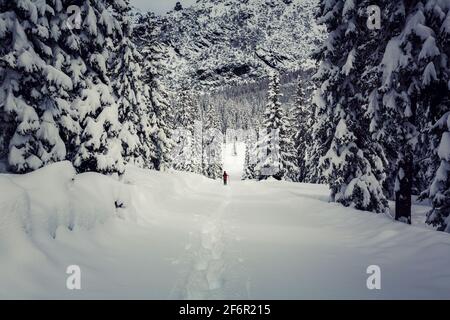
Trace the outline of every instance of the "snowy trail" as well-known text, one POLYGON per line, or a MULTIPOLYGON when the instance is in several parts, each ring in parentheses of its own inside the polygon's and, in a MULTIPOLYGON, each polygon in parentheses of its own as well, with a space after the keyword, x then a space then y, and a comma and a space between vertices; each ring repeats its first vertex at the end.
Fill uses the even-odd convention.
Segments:
POLYGON ((223 162, 223 167, 227 172, 229 174, 230 182, 236 182, 240 181, 243 174, 243 170, 245 158, 245 143, 237 142, 236 145, 236 149, 237 155, 234 155, 234 147, 232 143, 225 144, 223 148, 223 156, 222 154, 223 162))
POLYGON ((194 299, 224 298, 221 291, 223 284, 223 280, 222 276, 225 268, 225 261, 223 260, 224 242, 224 226, 221 220, 224 213, 229 202, 224 202, 206 221, 201 228, 201 234, 199 244, 195 253, 195 258, 192 271, 189 275, 186 287, 185 299, 194 299))
MULTIPOLYGON (((124 185, 111 179, 89 174, 72 181, 72 173, 66 165, 58 165, 29 176, 17 177, 0 177, 0 203, 0 212, 9 211, 0 218, 0 298, 43 298, 82 299, 105 298, 146 299, 284 299, 348 298, 352 299, 407 298, 450 298, 450 236, 426 228, 419 224, 412 227, 392 221, 385 216, 362 212, 328 203, 328 191, 325 186, 269 181, 262 182, 238 181, 241 156, 225 158, 225 168, 232 177, 231 184, 225 188, 220 180, 215 181, 193 174, 175 172, 161 173, 129 168, 124 185), (75 264, 82 269, 82 290, 66 290, 66 267, 75 264), (366 268, 371 265, 379 265, 382 273, 382 290, 368 290, 366 268), (124 208, 110 208, 111 195, 126 200, 124 208), (43 194, 54 194, 51 200, 43 194), (13 189, 9 179, 14 179, 13 189)), ((417 212, 423 215, 424 207, 416 207, 417 212)))
MULTIPOLYGON (((224 258, 224 254, 226 243, 225 236, 225 228, 224 221, 233 197, 232 190, 229 185, 218 190, 219 202, 216 209, 211 212, 205 219, 200 229, 200 234, 194 255, 192 270, 189 272, 187 282, 184 289, 183 297, 187 299, 225 299, 227 295, 224 288, 224 274, 228 266, 224 258)), ((242 175, 243 164, 244 160, 242 156, 245 152, 245 145, 242 143, 237 143, 236 147, 237 155, 234 154, 234 149, 232 144, 226 144, 223 149, 224 169, 229 175, 230 182, 235 182, 239 180, 242 175)), ((193 246, 189 244, 189 249, 193 246)))
MULTIPOLYGON (((225 232, 224 219, 228 208, 232 201, 232 192, 229 186, 221 190, 223 200, 216 210, 208 217, 201 228, 200 243, 195 254, 196 258, 194 264, 193 269, 189 275, 186 287, 185 299, 225 299, 227 293, 223 292, 224 280, 223 275, 227 266, 223 257, 225 248, 225 232)), ((242 175, 243 163, 243 159, 242 155, 245 154, 245 145, 237 142, 236 147, 237 154, 234 154, 234 148, 233 144, 225 144, 223 149, 224 169, 229 175, 229 181, 238 181, 242 175)))

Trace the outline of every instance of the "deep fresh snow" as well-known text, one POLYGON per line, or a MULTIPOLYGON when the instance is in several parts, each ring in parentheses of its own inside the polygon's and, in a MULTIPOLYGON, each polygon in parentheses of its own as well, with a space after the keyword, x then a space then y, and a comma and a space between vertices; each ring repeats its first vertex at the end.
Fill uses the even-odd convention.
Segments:
POLYGON ((224 151, 225 168, 231 177, 230 186, 194 174, 175 172, 164 173, 128 168, 123 181, 95 174, 76 175, 68 162, 58 163, 24 176, 0 175, 0 298, 70 298, 205 299, 235 299, 368 298, 450 298, 450 236, 422 226, 423 214, 428 208, 416 206, 415 226, 396 223, 385 216, 362 212, 328 203, 328 192, 326 186, 270 181, 239 181, 242 171, 244 144, 238 144, 238 157, 233 157, 231 143, 224 151), (82 270, 82 290, 66 290, 66 267, 77 264, 82 270), (382 289, 371 291, 366 288, 366 268, 370 265, 380 265, 382 274, 382 289), (115 209, 114 201, 124 208, 115 209))

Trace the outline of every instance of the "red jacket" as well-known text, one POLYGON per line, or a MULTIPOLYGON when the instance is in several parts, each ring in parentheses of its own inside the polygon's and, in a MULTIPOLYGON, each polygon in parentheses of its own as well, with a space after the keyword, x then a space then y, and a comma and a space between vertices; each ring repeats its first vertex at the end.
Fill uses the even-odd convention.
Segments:
POLYGON ((223 174, 223 178, 226 182, 228 178, 228 174, 226 173, 223 174))

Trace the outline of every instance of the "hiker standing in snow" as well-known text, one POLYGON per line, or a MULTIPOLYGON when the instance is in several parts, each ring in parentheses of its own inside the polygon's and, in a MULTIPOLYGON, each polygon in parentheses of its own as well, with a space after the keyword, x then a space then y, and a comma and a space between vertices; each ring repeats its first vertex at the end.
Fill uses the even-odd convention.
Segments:
POLYGON ((227 185, 228 179, 228 175, 226 171, 224 171, 223 176, 224 185, 227 185))

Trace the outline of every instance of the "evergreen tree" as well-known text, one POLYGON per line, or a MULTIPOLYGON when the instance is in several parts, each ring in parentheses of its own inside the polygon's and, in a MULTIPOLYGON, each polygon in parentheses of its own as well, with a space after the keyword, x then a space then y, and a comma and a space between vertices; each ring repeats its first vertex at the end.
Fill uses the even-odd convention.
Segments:
POLYGON ((450 3, 448 0, 442 2, 433 0, 424 3, 424 12, 426 20, 426 24, 433 30, 434 34, 426 40, 423 46, 422 54, 418 57, 427 63, 426 69, 432 71, 432 65, 436 71, 435 78, 433 72, 424 73, 422 92, 421 96, 423 96, 422 107, 418 109, 418 120, 419 134, 415 165, 415 176, 413 190, 413 194, 418 194, 428 188, 434 180, 434 176, 441 164, 441 160, 436 151, 439 149, 441 137, 435 125, 445 114, 448 110, 448 98, 449 92, 448 79, 450 79, 449 65, 443 62, 450 56, 450 50, 449 46, 450 42, 450 19, 448 18, 450 3), (430 62, 434 62, 431 66, 430 62))
MULTIPOLYGON (((380 90, 382 79, 380 72, 382 68, 382 62, 386 46, 390 36, 400 28, 399 20, 395 15, 401 14, 402 11, 400 2, 395 2, 384 0, 380 0, 374 3, 364 2, 363 6, 377 5, 381 10, 381 17, 380 25, 381 29, 362 28, 359 33, 362 40, 360 47, 361 55, 364 59, 357 59, 355 66, 360 72, 359 87, 361 91, 361 96, 364 97, 362 107, 364 111, 364 116, 367 121, 367 135, 370 135, 370 143, 367 147, 371 149, 373 154, 377 155, 373 162, 374 166, 373 172, 378 176, 378 181, 382 182, 385 195, 390 199, 394 199, 394 188, 395 164, 397 157, 397 149, 395 140, 392 137, 392 126, 389 124, 393 116, 392 110, 384 106, 382 90, 380 90)), ((366 12, 358 18, 363 25, 367 20, 367 16, 371 12, 366 12)))
MULTIPOLYGON (((292 176, 292 180, 298 182, 308 182, 307 177, 310 166, 308 162, 309 158, 308 150, 312 144, 311 128, 313 123, 312 112, 312 105, 311 101, 308 97, 312 89, 311 84, 305 84, 300 77, 298 83, 297 99, 294 106, 290 112, 290 125, 292 129, 292 138, 294 142, 294 152, 296 160, 297 172, 296 176, 292 176)), ((311 166, 315 166, 318 164, 311 164, 311 166)))
POLYGON ((283 166, 285 171, 283 178, 283 180, 295 182, 299 181, 300 172, 299 167, 299 160, 297 152, 296 143, 296 138, 298 133, 297 128, 298 122, 294 115, 294 107, 288 112, 290 113, 283 118, 286 123, 286 132, 284 138, 284 143, 281 144, 281 149, 283 166))
MULTIPOLYGON (((428 194, 432 202, 433 208, 428 214, 427 219, 427 223, 437 226, 440 231, 450 232, 450 112, 447 112, 437 123, 434 128, 436 131, 441 133, 441 140, 437 152, 441 162, 439 167, 435 174, 434 179, 429 189, 428 194)), ((450 101, 446 100, 447 108, 450 106, 450 101)))
POLYGON ((122 33, 121 37, 116 45, 114 57, 114 77, 113 86, 115 90, 119 112, 119 120, 122 125, 119 138, 122 142, 123 152, 123 157, 126 162, 133 163, 141 167, 152 167, 151 159, 155 154, 155 149, 151 139, 151 125, 150 121, 151 107, 148 94, 148 88, 143 84, 140 64, 142 64, 142 57, 137 51, 135 44, 131 41, 132 31, 129 0, 125 0, 125 5, 118 12, 118 20, 122 28, 122 33))
POLYGON ((178 127, 172 131, 172 138, 174 142, 174 146, 172 149, 172 153, 171 157, 172 161, 172 165, 175 170, 181 171, 194 172, 194 168, 192 156, 193 141, 193 137, 190 131, 185 129, 186 128, 178 127))
POLYGON ((138 40, 141 53, 144 59, 143 74, 144 81, 149 87, 149 97, 152 109, 152 114, 150 120, 152 128, 151 140, 155 149, 155 153, 151 160, 153 167, 157 170, 163 170, 171 167, 171 149, 174 145, 171 134, 173 124, 171 120, 172 114, 172 107, 169 102, 169 93, 161 81, 162 73, 168 70, 164 63, 164 56, 168 54, 163 44, 159 41, 156 33, 157 27, 156 19, 154 15, 150 13, 139 18, 138 22, 141 26, 136 29, 136 36, 138 40))
POLYGON ((288 134, 288 124, 281 105, 280 79, 278 74, 274 73, 271 77, 268 100, 264 117, 263 128, 260 135, 257 148, 258 162, 255 168, 257 179, 262 180, 272 177, 278 180, 285 179, 290 179, 287 175, 290 170, 294 170, 294 165, 292 161, 293 157, 291 153, 293 144, 288 134))
POLYGON ((77 127, 73 120, 70 105, 72 97, 70 95, 74 85, 70 77, 71 59, 59 46, 62 21, 60 5, 54 3, 48 4, 42 1, 0 1, 1 22, 0 31, 0 99, 0 157, 8 156, 10 170, 20 173, 28 172, 39 168, 49 163, 65 159, 67 154, 64 136, 77 131, 77 127))
POLYGON ((392 11, 391 20, 396 20, 401 27, 392 34, 386 48, 382 63, 382 86, 380 90, 383 95, 383 105, 393 113, 390 123, 398 153, 396 168, 395 194, 396 206, 395 219, 411 224, 411 198, 413 191, 414 175, 418 163, 416 153, 423 153, 423 148, 420 144, 420 132, 425 122, 442 115, 442 100, 446 93, 447 70, 448 66, 442 63, 442 54, 445 50, 445 45, 440 48, 440 39, 437 35, 441 34, 441 25, 445 18, 442 15, 446 7, 439 9, 440 3, 433 1, 402 1, 398 3, 402 11, 392 11), (445 90, 435 90, 440 88, 445 90))
POLYGON ((202 160, 203 174, 208 177, 213 179, 217 179, 221 177, 223 172, 222 155, 223 135, 220 129, 219 115, 216 109, 212 106, 207 105, 203 117, 203 141, 202 145, 203 155, 202 160))
POLYGON ((176 170, 192 172, 199 172, 196 168, 194 158, 199 158, 194 156, 194 137, 195 129, 194 127, 197 116, 196 107, 191 94, 186 90, 182 90, 179 95, 176 106, 177 112, 175 119, 175 129, 173 133, 173 139, 176 145, 172 151, 173 166, 176 170))
POLYGON ((121 173, 125 170, 122 155, 122 143, 119 137, 121 127, 116 100, 113 94, 109 74, 112 68, 109 62, 116 42, 122 32, 120 24, 116 19, 118 10, 122 10, 124 3, 123 1, 111 3, 105 0, 91 0, 83 3, 81 7, 81 16, 85 17, 80 29, 72 30, 66 41, 72 53, 80 57, 84 80, 75 93, 77 97, 73 104, 79 118, 81 130, 78 140, 75 144, 77 147, 73 162, 78 171, 82 172, 91 171, 103 173, 121 173))
POLYGON ((316 56, 320 62, 320 66, 315 78, 319 83, 318 89, 314 102, 316 106, 316 124, 314 128, 314 140, 316 145, 313 156, 322 155, 319 162, 321 171, 330 186, 332 200, 358 209, 384 213, 388 208, 382 187, 384 169, 379 154, 372 147, 373 141, 367 134, 368 126, 365 120, 362 106, 365 102, 365 98, 362 94, 361 81, 361 66, 366 56, 365 45, 367 41, 361 32, 367 29, 366 24, 367 18, 366 9, 368 5, 363 1, 356 4, 352 1, 336 1, 321 1, 319 17, 319 21, 327 26, 329 37, 316 56))
MULTIPOLYGON (((425 85, 423 89, 424 104, 426 108, 425 116, 419 118, 427 120, 420 124, 426 139, 421 141, 427 151, 425 155, 428 160, 421 165, 425 168, 432 168, 428 172, 434 172, 433 176, 429 173, 425 178, 426 183, 431 178, 430 188, 422 195, 430 197, 433 207, 427 217, 427 223, 438 227, 440 231, 450 232, 450 112, 450 66, 448 58, 450 54, 450 1, 429 1, 423 4, 427 24, 434 32, 424 41, 420 56, 427 66, 424 71, 422 83, 425 85), (435 123, 432 127, 426 127, 431 123, 435 123)), ((427 171, 423 168, 422 173, 427 171)))
POLYGON ((329 144, 331 133, 331 123, 327 121, 330 110, 326 108, 326 105, 324 97, 325 89, 328 83, 317 73, 312 78, 317 87, 312 94, 311 105, 313 122, 310 130, 311 132, 312 142, 307 149, 308 155, 307 163, 306 163, 308 170, 306 176, 306 181, 310 183, 315 183, 326 184, 328 180, 324 176, 319 165, 320 160, 322 156, 326 151, 326 149, 329 144))
POLYGON ((204 159, 203 161, 204 153, 204 126, 203 121, 199 119, 194 121, 194 135, 192 151, 192 158, 193 168, 194 168, 193 172, 200 174, 203 174, 203 167, 204 159))
POLYGON ((244 170, 242 178, 244 180, 251 180, 256 178, 255 169, 256 163, 257 165, 256 154, 257 136, 256 131, 251 127, 247 132, 245 139, 245 155, 244 170))

